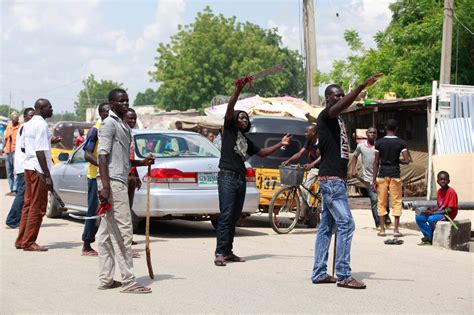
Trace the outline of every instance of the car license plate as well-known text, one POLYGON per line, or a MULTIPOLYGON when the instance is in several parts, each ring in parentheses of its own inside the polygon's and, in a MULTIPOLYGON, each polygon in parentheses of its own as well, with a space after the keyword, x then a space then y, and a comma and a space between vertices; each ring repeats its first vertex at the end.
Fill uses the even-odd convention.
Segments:
POLYGON ((198 173, 198 185, 217 185, 217 173, 198 173))

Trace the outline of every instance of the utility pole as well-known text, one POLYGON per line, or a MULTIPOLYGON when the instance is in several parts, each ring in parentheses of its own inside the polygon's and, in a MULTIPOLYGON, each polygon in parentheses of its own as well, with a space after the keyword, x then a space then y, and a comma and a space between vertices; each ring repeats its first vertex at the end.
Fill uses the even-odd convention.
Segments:
POLYGON ((452 45, 452 37, 454 0, 444 0, 444 19, 443 23, 442 46, 441 54, 440 75, 440 84, 450 84, 451 67, 452 45))
POLYGON ((319 98, 318 87, 313 85, 313 78, 317 70, 316 40, 315 24, 314 11, 314 7, 313 0, 303 0, 304 31, 304 42, 305 54, 306 74, 307 98, 307 103, 314 105, 320 105, 319 98))

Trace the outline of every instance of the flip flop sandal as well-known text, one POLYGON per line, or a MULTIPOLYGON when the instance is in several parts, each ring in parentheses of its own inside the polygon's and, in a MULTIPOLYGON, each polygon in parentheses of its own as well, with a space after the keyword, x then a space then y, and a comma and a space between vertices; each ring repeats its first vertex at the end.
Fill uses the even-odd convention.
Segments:
POLYGON ((217 256, 214 261, 215 266, 226 266, 226 262, 224 258, 222 257, 224 256, 217 256))
POLYGON ((121 287, 122 283, 118 281, 114 280, 113 281, 110 285, 102 285, 98 287, 98 290, 103 290, 112 289, 116 288, 121 287))
POLYGON ((132 258, 141 258, 141 256, 139 252, 137 252, 133 251, 132 254, 132 258))
POLYGON ((393 236, 396 237, 403 237, 403 234, 399 232, 396 233, 395 232, 393 236))
POLYGON ((354 279, 352 279, 352 280, 344 282, 338 283, 337 284, 338 287, 341 287, 353 289, 365 289, 366 287, 366 285, 365 284, 354 279))
POLYGON ((95 250, 92 250, 88 251, 82 251, 81 256, 89 256, 93 257, 98 256, 98 254, 95 250))
POLYGON ((389 239, 384 242, 387 245, 400 245, 404 243, 404 242, 405 241, 401 240, 395 238, 393 239, 389 239))
POLYGON ((431 242, 427 241, 423 241, 420 243, 416 245, 421 246, 431 246, 432 244, 431 242))
POLYGON ((145 287, 138 285, 119 291, 122 293, 139 294, 147 294, 152 292, 150 288, 145 287))
POLYGON ((385 237, 386 235, 387 234, 383 232, 380 232, 376 234, 381 237, 385 237))

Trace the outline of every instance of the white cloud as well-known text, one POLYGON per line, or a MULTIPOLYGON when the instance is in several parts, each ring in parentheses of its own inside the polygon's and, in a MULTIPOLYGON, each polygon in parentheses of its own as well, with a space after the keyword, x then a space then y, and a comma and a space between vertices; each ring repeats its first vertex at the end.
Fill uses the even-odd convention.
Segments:
MULTIPOLYGON (((0 38, 2 50, 0 84, 2 92, 0 103, 6 103, 12 90, 13 103, 31 105, 39 96, 50 98, 54 103, 56 111, 73 110, 73 104, 82 85, 81 80, 93 72, 97 79, 105 79, 121 82, 127 87, 131 98, 151 85, 147 74, 153 67, 157 43, 167 42, 177 32, 178 24, 189 24, 194 18, 194 10, 201 10, 207 1, 161 0, 156 3, 148 1, 129 2, 123 1, 41 1, 1 1, 2 34, 0 38), (144 7, 149 8, 149 12, 144 12, 144 7)), ((324 72, 330 68, 332 60, 343 58, 349 53, 342 36, 344 29, 353 28, 359 32, 365 44, 373 45, 372 38, 376 31, 384 28, 390 19, 386 1, 366 0, 346 0, 346 4, 338 5, 339 19, 335 17, 336 10, 324 1, 316 3, 316 25, 318 53, 318 64, 324 72)), ((269 9, 268 12, 248 12, 264 23, 263 27, 277 27, 284 45, 294 49, 300 49, 303 32, 299 27, 296 14, 291 17, 287 14, 282 17, 269 9)), ((229 2, 228 6, 239 6, 238 2, 229 2)), ((237 18, 243 21, 247 20, 247 16, 242 15, 237 18)))
POLYGON ((186 6, 184 0, 177 0, 173 1, 169 0, 161 0, 158 4, 157 8, 155 12, 154 20, 150 25, 145 26, 142 37, 138 39, 136 47, 142 50, 146 41, 155 43, 159 39, 167 38, 176 32, 179 24, 183 24, 182 14, 184 13, 186 6))
POLYGON ((300 44, 302 39, 302 37, 300 41, 300 35, 303 36, 303 31, 297 26, 289 26, 284 23, 278 23, 270 19, 267 23, 267 28, 276 28, 278 29, 277 33, 282 37, 282 45, 291 48, 289 49, 298 50, 302 49, 300 44))

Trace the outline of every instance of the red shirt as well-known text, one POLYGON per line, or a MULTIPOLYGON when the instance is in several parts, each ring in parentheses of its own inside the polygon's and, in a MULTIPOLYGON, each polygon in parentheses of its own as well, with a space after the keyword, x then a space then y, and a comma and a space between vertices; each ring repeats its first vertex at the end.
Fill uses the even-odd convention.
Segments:
POLYGON ((438 190, 437 195, 437 205, 439 210, 447 208, 451 208, 452 210, 449 214, 450 218, 453 219, 456 217, 458 210, 458 199, 457 194, 453 188, 449 187, 446 192, 443 192, 441 188, 438 190))
POLYGON ((85 138, 82 136, 80 135, 76 137, 75 142, 75 146, 78 147, 84 142, 85 138))

